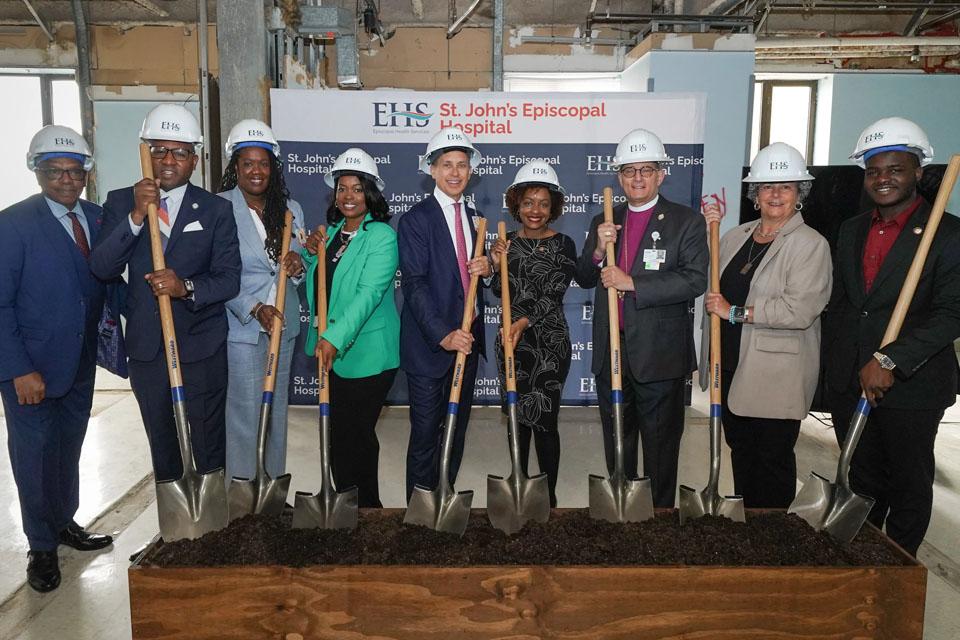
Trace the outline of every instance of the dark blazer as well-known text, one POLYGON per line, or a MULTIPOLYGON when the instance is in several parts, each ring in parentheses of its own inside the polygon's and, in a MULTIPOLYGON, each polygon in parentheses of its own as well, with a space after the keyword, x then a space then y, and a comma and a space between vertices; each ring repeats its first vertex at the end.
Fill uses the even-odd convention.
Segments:
MULTIPOLYGON (((58 220, 54 216, 41 193, 13 205, 0 213, 0 381, 7 381, 37 370, 44 379, 47 397, 62 397, 74 384, 84 344, 93 358, 96 353, 97 329, 103 307, 105 287, 94 275, 74 242, 58 220)), ((102 212, 100 207, 82 199, 81 204, 89 229, 91 246, 101 230, 102 212)))
MULTIPOLYGON (((879 346, 921 237, 914 229, 923 229, 930 215, 930 206, 925 201, 910 218, 884 261, 870 292, 864 292, 862 257, 873 211, 846 220, 840 227, 835 251, 833 292, 823 318, 825 380, 828 405, 842 396, 860 395, 859 372, 879 346)), ((879 406, 902 409, 938 409, 954 405, 958 382, 958 368, 953 341, 960 336, 960 220, 945 213, 936 233, 912 302, 897 340, 881 350, 896 363, 894 385, 885 394, 879 406)))
MULTIPOLYGON (((693 316, 689 311, 697 297, 706 290, 709 255, 704 218, 688 207, 671 202, 660 195, 631 269, 636 291, 624 296, 624 320, 622 329, 625 339, 622 349, 634 378, 640 382, 650 382, 684 377, 697 368, 693 331, 693 316), (658 270, 644 270, 643 250, 653 248, 652 234, 655 230, 660 234, 656 248, 666 250, 665 261, 658 270)), ((604 218, 598 214, 592 221, 587 239, 577 265, 576 281, 584 288, 596 287, 594 302, 592 372, 598 375, 609 356, 609 327, 606 290, 599 282, 601 268, 594 264, 592 256, 597 241, 597 228, 604 218)), ((614 224, 623 224, 625 204, 614 208, 614 224)), ((621 240, 619 233, 615 249, 619 256, 621 240)))
MULTIPOLYGON (((194 280, 195 300, 172 299, 174 321, 181 361, 194 362, 211 356, 226 341, 227 321, 224 303, 237 295, 240 285, 241 263, 236 224, 230 202, 191 184, 187 188, 165 251, 166 266, 175 271, 179 278, 194 280), (201 229, 185 232, 187 224, 201 229)), ((127 295, 125 307, 127 353, 132 360, 149 361, 157 357, 162 345, 158 303, 143 276, 153 271, 148 224, 135 236, 130 229, 129 214, 134 208, 133 187, 110 192, 104 205, 104 222, 102 232, 91 256, 91 268, 98 277, 108 279, 117 277, 129 266, 127 295)))
MULTIPOLYGON (((455 250, 440 204, 431 194, 401 215, 398 225, 398 244, 403 302, 401 317, 400 358, 401 368, 411 374, 432 377, 442 377, 455 361, 455 353, 444 350, 439 343, 449 333, 461 326, 465 301, 455 250)), ((483 355, 485 347, 482 312, 475 318, 472 329, 475 339, 473 351, 483 355)), ((472 217, 480 215, 467 203, 467 215, 470 236, 468 249, 476 243, 476 229, 472 217)), ((481 288, 478 287, 477 297, 480 310, 484 308, 481 288)))

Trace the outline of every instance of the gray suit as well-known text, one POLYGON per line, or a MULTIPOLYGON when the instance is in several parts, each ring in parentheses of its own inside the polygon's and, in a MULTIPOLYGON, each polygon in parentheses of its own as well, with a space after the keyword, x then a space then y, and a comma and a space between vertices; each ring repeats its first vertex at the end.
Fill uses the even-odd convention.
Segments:
MULTIPOLYGON (((689 208, 669 201, 661 195, 653 211, 630 271, 636 291, 625 295, 622 333, 625 462, 628 475, 634 475, 637 467, 639 437, 643 439, 644 474, 651 478, 655 507, 673 507, 675 503, 677 464, 684 417, 683 406, 686 377, 696 368, 692 308, 695 299, 706 290, 709 258, 703 217, 689 208), (653 233, 659 233, 655 248, 665 250, 665 260, 657 271, 644 269, 643 250, 654 248, 653 233)), ((594 305, 592 370, 596 377, 608 470, 613 468, 612 420, 610 391, 607 296, 606 289, 598 285, 601 268, 592 261, 602 215, 594 218, 577 267, 576 281, 584 288, 596 287, 594 305)), ((614 209, 614 222, 622 225, 626 205, 614 209)), ((619 255, 621 241, 618 235, 616 250, 619 255)))

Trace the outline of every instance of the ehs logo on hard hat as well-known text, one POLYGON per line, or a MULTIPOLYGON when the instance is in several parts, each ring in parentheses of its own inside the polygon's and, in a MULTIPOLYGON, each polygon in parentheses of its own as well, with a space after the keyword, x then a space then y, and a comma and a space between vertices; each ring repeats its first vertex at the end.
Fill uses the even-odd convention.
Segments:
POLYGON ((531 172, 535 175, 548 175, 548 172, 546 168, 540 167, 532 167, 531 172))
POLYGON ((632 144, 628 146, 630 152, 643 152, 647 150, 647 144, 632 144))
POLYGON ((866 144, 884 139, 884 132, 880 132, 873 133, 864 137, 864 143, 866 144))
POLYGON ((76 146, 75 141, 71 138, 54 138, 54 144, 64 146, 76 146))
POLYGON ((769 162, 769 170, 773 171, 777 171, 779 170, 784 171, 789 170, 790 166, 788 161, 779 161, 775 162, 769 162))
POLYGON ((247 131, 248 136, 253 137, 257 137, 261 138, 264 137, 264 132, 260 130, 255 129, 251 129, 247 131))
POLYGON ((362 160, 358 157, 351 157, 347 156, 349 157, 344 158, 344 164, 351 165, 362 165, 362 160))
POLYGON ((180 131, 180 123, 167 121, 161 121, 161 130, 180 131))

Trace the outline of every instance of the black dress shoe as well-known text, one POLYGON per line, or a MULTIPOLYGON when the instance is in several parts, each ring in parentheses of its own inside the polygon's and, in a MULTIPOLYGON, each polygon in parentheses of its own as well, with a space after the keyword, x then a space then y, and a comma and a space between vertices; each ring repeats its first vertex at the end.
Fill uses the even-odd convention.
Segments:
POLYGON ((69 523, 65 529, 59 533, 59 543, 81 551, 89 551, 98 550, 108 546, 113 542, 112 536, 92 533, 88 532, 83 529, 76 523, 69 523))
POLYGON ((58 562, 58 555, 56 551, 38 551, 30 550, 28 554, 28 563, 27 572, 28 582, 33 589, 39 592, 44 593, 54 590, 60 585, 61 577, 58 562))

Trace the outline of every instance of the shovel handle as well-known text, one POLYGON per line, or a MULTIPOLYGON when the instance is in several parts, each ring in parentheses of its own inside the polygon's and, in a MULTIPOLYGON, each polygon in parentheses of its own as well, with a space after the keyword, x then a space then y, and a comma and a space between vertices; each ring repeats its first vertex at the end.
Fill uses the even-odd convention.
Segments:
MULTIPOLYGON (((317 251, 317 321, 317 349, 319 347, 322 336, 327 327, 327 312, 326 269, 326 242, 320 241, 317 251)), ((318 357, 319 404, 324 405, 329 404, 329 383, 326 369, 324 368, 322 360, 318 357)), ((323 236, 325 231, 325 226, 321 225, 319 229, 323 236)))
MULTIPOLYGON (((170 387, 175 402, 184 400, 182 376, 180 369, 180 362, 173 319, 171 302, 169 294, 164 293, 157 296, 170 387)), ((156 204, 151 202, 148 206, 148 212, 147 219, 149 231, 153 267, 155 271, 166 269, 161 239, 156 204)), ((142 174, 145 179, 155 180, 149 146, 142 142, 139 146, 142 174)))
MULTIPOLYGON (((461 329, 466 332, 470 331, 474 316, 473 312, 476 305, 476 297, 479 275, 471 276, 464 308, 461 329)), ((462 387, 463 374, 467 355, 459 351, 456 357, 454 373, 449 400, 450 405, 455 405, 459 403, 462 387)), ((487 223, 486 219, 481 217, 478 223, 475 247, 472 258, 482 257, 485 244, 486 227, 487 223)))
MULTIPOLYGON (((505 250, 499 257, 499 266, 501 282, 502 316, 504 364, 505 387, 508 394, 516 392, 516 384, 514 354, 514 349, 510 337, 512 326, 511 300, 509 286, 508 261, 505 250)), ((498 223, 498 238, 506 244, 507 238, 506 223, 502 221, 498 223)))
MULTIPOLYGON (((618 295, 616 288, 611 287, 607 289, 608 303, 611 381, 611 388, 615 395, 622 390, 621 354, 618 295)), ((604 223, 613 223, 613 191, 611 187, 604 187, 603 192, 604 223)), ((606 243, 606 266, 616 266, 615 248, 612 243, 606 243)))
MULTIPOLYGON (((265 399, 268 393, 272 396, 275 389, 278 363, 284 320, 274 317, 272 325, 264 384, 265 399)), ((293 224, 293 216, 289 208, 285 214, 285 222, 282 239, 277 281, 276 308, 283 314, 285 307, 287 274, 282 263, 283 259, 289 251, 291 240, 293 224)))
MULTIPOLYGON (((721 404, 721 318, 714 314, 709 314, 710 328, 710 386, 709 395, 711 406, 721 404)), ((719 252, 719 222, 711 222, 709 226, 710 261, 710 293, 720 293, 719 252)))

